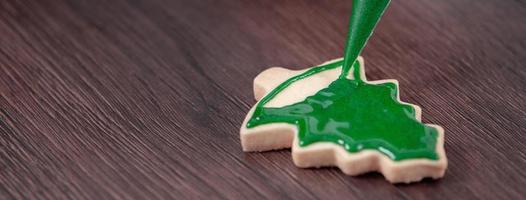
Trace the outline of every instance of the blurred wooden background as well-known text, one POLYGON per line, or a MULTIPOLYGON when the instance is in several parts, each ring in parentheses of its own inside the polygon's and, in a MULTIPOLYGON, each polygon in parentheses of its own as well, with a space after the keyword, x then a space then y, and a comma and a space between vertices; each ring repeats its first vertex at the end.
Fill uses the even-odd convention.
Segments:
POLYGON ((241 0, 218 1, 204 0, 87 0, 69 1, 1 0, 0 5, 0 199, 118 199, 257 198, 294 198, 301 199, 339 197, 351 199, 469 199, 518 199, 526 194, 526 2, 515 0, 394 0, 364 52, 367 76, 372 80, 394 78, 400 81, 401 99, 422 106, 424 122, 439 124, 445 128, 449 167, 444 179, 407 185, 391 185, 376 173, 353 177, 345 176, 336 168, 300 169, 293 165, 289 150, 260 153, 242 153, 237 132, 246 113, 255 102, 252 95, 252 79, 261 71, 271 66, 282 66, 301 69, 341 56, 352 1, 277 1, 241 0))

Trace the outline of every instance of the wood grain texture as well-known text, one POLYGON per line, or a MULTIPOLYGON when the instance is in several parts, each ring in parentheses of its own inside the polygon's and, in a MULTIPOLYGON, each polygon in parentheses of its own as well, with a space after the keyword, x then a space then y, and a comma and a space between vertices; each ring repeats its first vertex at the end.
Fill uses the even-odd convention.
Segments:
POLYGON ((227 1, 137 0, 87 0, 67 1, 1 0, 0 8, 0 199, 171 199, 208 198, 219 199, 268 198, 433 199, 518 199, 526 196, 526 28, 526 2, 515 0, 415 0, 393 1, 364 52, 367 76, 372 80, 392 78, 400 80, 401 99, 423 107, 423 122, 441 124, 446 130, 446 148, 450 165, 443 180, 406 185, 391 185, 376 173, 353 177, 345 176, 336 168, 301 169, 294 167, 288 150, 259 153, 242 153, 237 129, 253 103, 252 78, 271 65, 302 69, 342 55, 347 21, 352 1, 285 1, 231 0, 227 1))

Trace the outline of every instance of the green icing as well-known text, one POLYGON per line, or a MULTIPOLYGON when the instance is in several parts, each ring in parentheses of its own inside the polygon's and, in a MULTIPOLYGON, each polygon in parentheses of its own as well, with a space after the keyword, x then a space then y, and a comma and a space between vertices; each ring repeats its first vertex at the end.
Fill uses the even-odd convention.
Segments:
MULTIPOLYGON (((289 85, 298 80, 326 70, 341 66, 341 61, 315 67, 304 73, 287 80, 262 99, 256 106, 252 116, 247 125, 247 129, 264 124, 283 122, 296 125, 298 129, 299 145, 303 147, 318 142, 332 142, 340 145, 350 152, 356 152, 366 149, 374 149, 379 151, 394 160, 400 160, 414 158, 425 158, 437 160, 438 156, 435 150, 438 135, 438 131, 434 128, 421 123, 416 120, 415 110, 412 106, 400 103, 397 99, 397 85, 393 83, 373 84, 344 78, 340 78, 331 83, 328 87, 318 91, 315 95, 308 97, 303 101, 282 107, 274 108, 263 107, 273 98, 289 85)), ((355 62, 353 68, 359 68, 359 62, 355 62)))
POLYGON ((252 128, 260 125, 272 123, 288 123, 298 126, 299 145, 303 147, 318 142, 330 142, 340 145, 349 152, 356 152, 366 149, 376 150, 396 161, 405 159, 422 158, 437 160, 438 156, 435 149, 438 136, 438 130, 419 122, 416 118, 415 110, 412 106, 400 103, 397 98, 398 87, 395 83, 370 84, 361 79, 360 63, 356 60, 388 4, 390 0, 354 0, 344 59, 312 68, 305 72, 289 79, 279 85, 259 102, 247 124, 247 128, 252 128), (291 84, 306 77, 338 67, 343 67, 339 78, 322 90, 300 102, 281 107, 265 107, 263 106, 291 84), (352 79, 347 79, 348 73, 352 69, 352 79))

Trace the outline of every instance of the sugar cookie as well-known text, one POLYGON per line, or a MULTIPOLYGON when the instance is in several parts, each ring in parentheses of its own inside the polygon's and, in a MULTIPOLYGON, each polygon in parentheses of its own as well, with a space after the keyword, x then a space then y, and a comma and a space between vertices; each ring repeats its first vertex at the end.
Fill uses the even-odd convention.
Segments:
POLYGON ((364 60, 360 57, 354 66, 360 66, 361 84, 349 77, 343 81, 337 77, 341 72, 341 58, 307 70, 295 71, 282 68, 270 68, 258 75, 254 81, 254 95, 259 102, 249 112, 240 130, 241 143, 244 151, 265 151, 292 147, 293 162, 299 167, 338 166, 345 174, 356 175, 372 171, 379 171, 392 183, 418 181, 425 177, 439 178, 443 176, 447 165, 447 161, 443 146, 443 129, 436 125, 421 124, 421 111, 418 106, 399 101, 397 80, 367 81, 363 70, 364 60), (349 110, 342 104, 357 105, 349 110), (326 117, 323 113, 337 113, 326 117))

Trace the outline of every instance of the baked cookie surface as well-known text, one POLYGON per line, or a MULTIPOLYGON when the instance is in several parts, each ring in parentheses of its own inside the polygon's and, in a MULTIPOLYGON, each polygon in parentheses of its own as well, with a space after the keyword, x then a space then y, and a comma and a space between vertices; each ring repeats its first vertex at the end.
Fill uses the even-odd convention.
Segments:
POLYGON ((397 80, 366 81, 363 59, 361 57, 353 65, 359 72, 359 79, 354 80, 352 76, 340 78, 342 59, 337 59, 309 69, 296 71, 283 68, 270 68, 258 75, 254 81, 254 94, 258 103, 250 110, 241 127, 240 136, 244 151, 264 151, 292 147, 293 162, 300 167, 338 166, 345 174, 356 175, 372 171, 379 171, 392 183, 418 181, 425 177, 438 178, 443 176, 448 163, 443 147, 444 130, 439 126, 421 123, 421 109, 417 106, 400 101, 397 80))

